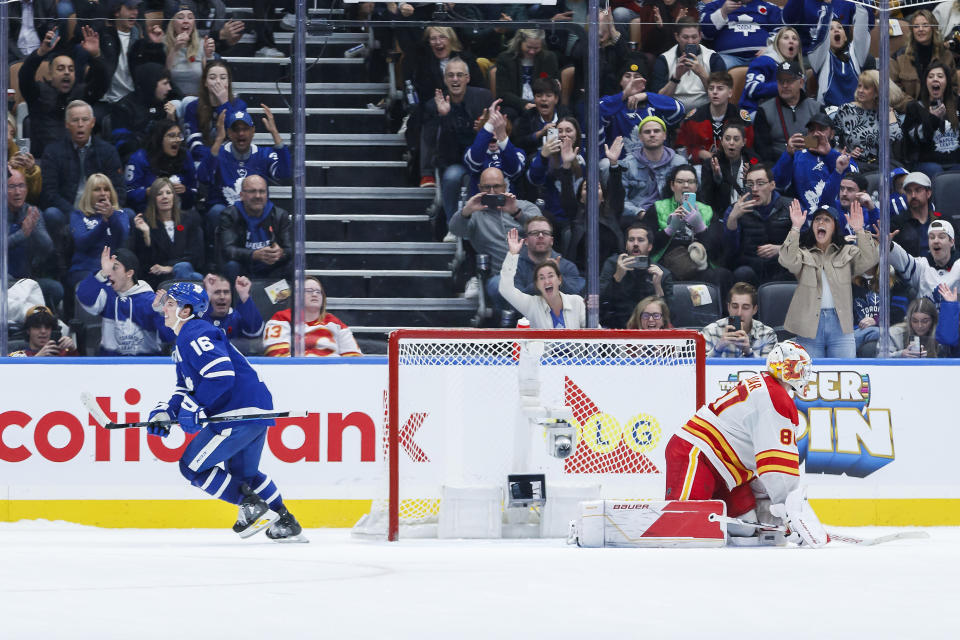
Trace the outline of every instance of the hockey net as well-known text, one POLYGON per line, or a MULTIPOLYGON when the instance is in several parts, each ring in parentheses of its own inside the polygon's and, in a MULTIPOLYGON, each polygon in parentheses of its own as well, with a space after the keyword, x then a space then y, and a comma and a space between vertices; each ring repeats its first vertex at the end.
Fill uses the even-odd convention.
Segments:
POLYGON ((434 536, 443 486, 505 486, 508 473, 545 473, 547 487, 599 484, 604 498, 663 498, 663 450, 669 437, 704 401, 704 339, 696 331, 530 330, 402 330, 392 333, 389 346, 389 380, 385 408, 386 426, 383 438, 383 458, 386 464, 384 491, 353 530, 360 535, 434 536), (543 435, 531 427, 528 410, 530 404, 555 408, 569 407, 577 438, 571 454, 563 460, 548 454, 543 435), (535 379, 536 397, 531 401, 531 376, 535 379))

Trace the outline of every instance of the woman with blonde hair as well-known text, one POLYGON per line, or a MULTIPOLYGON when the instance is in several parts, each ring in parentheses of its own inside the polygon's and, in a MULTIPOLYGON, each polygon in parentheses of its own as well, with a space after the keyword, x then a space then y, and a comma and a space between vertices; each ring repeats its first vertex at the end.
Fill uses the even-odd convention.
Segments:
MULTIPOLYGON (((860 72, 854 101, 841 105, 834 116, 834 128, 840 138, 840 148, 846 148, 857 161, 861 171, 865 171, 865 165, 877 164, 880 144, 878 111, 879 101, 879 72, 874 69, 860 72)), ((905 108, 906 97, 896 84, 889 80, 890 110, 888 114, 890 139, 895 157, 899 157, 903 136, 902 126, 904 118, 902 112, 905 108)))
POLYGON ((505 51, 496 58, 496 87, 497 97, 502 99, 504 110, 511 119, 515 119, 526 110, 535 107, 532 84, 538 77, 560 81, 559 61, 555 53, 547 49, 545 45, 546 33, 540 29, 519 29, 514 35, 505 51))
POLYGON ((890 327, 890 357, 919 358, 938 358, 939 346, 935 337, 939 316, 936 304, 929 298, 923 297, 912 300, 908 308, 906 318, 903 322, 890 327))
POLYGON ((669 308, 664 298, 657 296, 649 296, 639 301, 627 323, 626 329, 638 330, 660 330, 672 328, 669 308))
MULTIPOLYGON (((130 229, 130 221, 127 214, 120 207, 117 194, 108 176, 101 173, 94 173, 88 177, 77 208, 70 215, 70 225, 74 248, 71 262, 67 276, 68 291, 73 291, 76 285, 90 274, 99 271, 101 266, 101 255, 105 246, 109 246, 113 250, 125 246, 130 229)), ((73 298, 68 292, 67 299, 73 298)))
POLYGON ((935 62, 941 62, 947 67, 951 76, 956 68, 952 52, 944 45, 937 21, 929 10, 922 9, 911 14, 907 45, 893 56, 889 70, 890 78, 898 85, 908 97, 915 100, 919 98, 922 92, 924 72, 935 62))
POLYGON ((185 95, 198 95, 201 85, 202 70, 206 60, 213 57, 215 45, 213 38, 205 38, 202 42, 196 28, 196 18, 191 7, 193 3, 181 3, 173 17, 169 20, 164 39, 164 47, 166 54, 166 67, 175 86, 185 95))
POLYGON ((740 108, 752 113, 756 111, 760 103, 778 94, 777 83, 778 66, 784 62, 792 62, 802 74, 805 70, 803 60, 801 39, 797 30, 792 27, 784 27, 769 38, 767 49, 750 63, 746 74, 747 81, 744 86, 740 101, 740 108))
POLYGON ((204 277, 195 269, 203 263, 203 235, 199 217, 191 210, 181 211, 174 184, 169 178, 156 178, 148 190, 145 212, 136 216, 133 222, 137 232, 133 236, 133 249, 144 269, 143 278, 155 288, 164 280, 169 278, 198 281, 204 277))

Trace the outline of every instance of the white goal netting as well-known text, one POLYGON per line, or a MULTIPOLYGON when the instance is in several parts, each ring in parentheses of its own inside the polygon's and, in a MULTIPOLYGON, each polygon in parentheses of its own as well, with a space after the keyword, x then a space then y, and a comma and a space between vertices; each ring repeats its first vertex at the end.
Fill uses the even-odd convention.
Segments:
POLYGON ((696 332, 428 330, 396 333, 391 339, 388 425, 384 437, 384 460, 388 460, 382 500, 375 500, 371 514, 357 525, 361 533, 385 533, 392 505, 402 534, 406 527, 436 523, 442 487, 504 487, 509 473, 544 473, 548 487, 600 485, 604 497, 662 498, 663 449, 669 436, 689 418, 703 398, 703 341, 696 332), (530 416, 567 414, 576 435, 572 453, 563 460, 549 453, 544 432, 530 416), (390 457, 391 431, 397 445, 390 457), (392 503, 387 490, 392 482, 395 491, 392 503))

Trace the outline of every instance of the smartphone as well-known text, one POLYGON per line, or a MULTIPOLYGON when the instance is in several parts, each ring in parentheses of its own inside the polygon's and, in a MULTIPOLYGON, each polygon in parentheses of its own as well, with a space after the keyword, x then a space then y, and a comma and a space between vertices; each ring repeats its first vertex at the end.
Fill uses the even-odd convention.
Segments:
POLYGON ((910 350, 918 353, 921 351, 920 340, 919 336, 914 336, 911 342, 910 350))
POLYGON ((54 26, 52 30, 55 36, 51 40, 50 44, 51 48, 55 48, 56 45, 60 38, 59 33, 59 28, 54 26))
POLYGON ((687 56, 691 56, 695 58, 699 56, 701 50, 699 45, 695 44, 686 44, 684 50, 684 54, 687 56))
POLYGON ((728 323, 736 332, 742 329, 741 317, 737 316, 730 316, 728 319, 728 323))
POLYGON ((810 149, 816 149, 819 145, 819 138, 815 135, 809 134, 804 136, 804 148, 809 150, 810 149))
POLYGON ((486 193, 481 196, 481 203, 484 207, 491 208, 497 208, 505 206, 506 202, 506 194, 488 194, 486 193))
POLYGON ((631 267, 635 269, 644 270, 649 269, 649 256, 635 256, 626 261, 626 265, 631 267))
POLYGON ((689 212, 694 212, 698 211, 696 204, 696 193, 692 192, 684 192, 682 205, 685 210, 689 212))
POLYGON ((547 131, 546 136, 546 142, 550 142, 558 138, 558 131, 556 128, 552 128, 547 131))
POLYGON ((62 336, 62 331, 58 323, 51 331, 50 339, 58 343, 62 336))

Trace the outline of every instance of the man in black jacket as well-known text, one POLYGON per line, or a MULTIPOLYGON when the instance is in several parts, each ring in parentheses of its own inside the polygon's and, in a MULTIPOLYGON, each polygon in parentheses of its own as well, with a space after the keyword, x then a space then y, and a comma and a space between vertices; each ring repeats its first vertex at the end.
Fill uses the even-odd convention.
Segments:
POLYGON ((47 58, 60 37, 52 31, 47 33, 39 48, 25 60, 19 71, 20 90, 28 106, 30 115, 31 151, 35 157, 41 157, 46 146, 52 142, 63 137, 63 123, 67 105, 76 100, 83 100, 92 105, 103 96, 109 85, 109 77, 100 55, 99 35, 87 26, 83 32, 82 48, 88 56, 87 68, 78 72, 72 57, 62 54, 47 58), (50 80, 36 82, 34 78, 44 59, 48 59, 50 80))
POLYGON ((273 204, 269 199, 267 181, 259 175, 250 175, 241 182, 240 200, 222 212, 220 222, 220 260, 223 266, 222 271, 229 281, 235 281, 240 274, 253 278, 281 278, 288 275, 292 265, 292 225, 289 213, 273 204))
POLYGON ((600 279, 600 324, 607 328, 624 328, 638 302, 649 296, 669 297, 672 293, 673 285, 672 274, 665 268, 651 262, 649 257, 653 246, 651 232, 643 223, 635 222, 627 230, 624 253, 611 255, 602 264, 600 279), (646 261, 646 267, 637 261, 646 261))
MULTIPOLYGON (((41 160, 41 171, 43 178, 41 192, 41 204, 44 208, 43 216, 51 235, 56 238, 59 231, 67 221, 84 189, 87 178, 94 173, 101 173, 110 178, 121 204, 125 202, 125 189, 120 158, 115 148, 92 133, 96 121, 91 106, 82 100, 74 100, 66 108, 65 125, 69 135, 48 145, 41 160)), ((62 131, 62 125, 58 122, 58 129, 62 131)), ((132 220, 133 213, 127 210, 132 220)))

